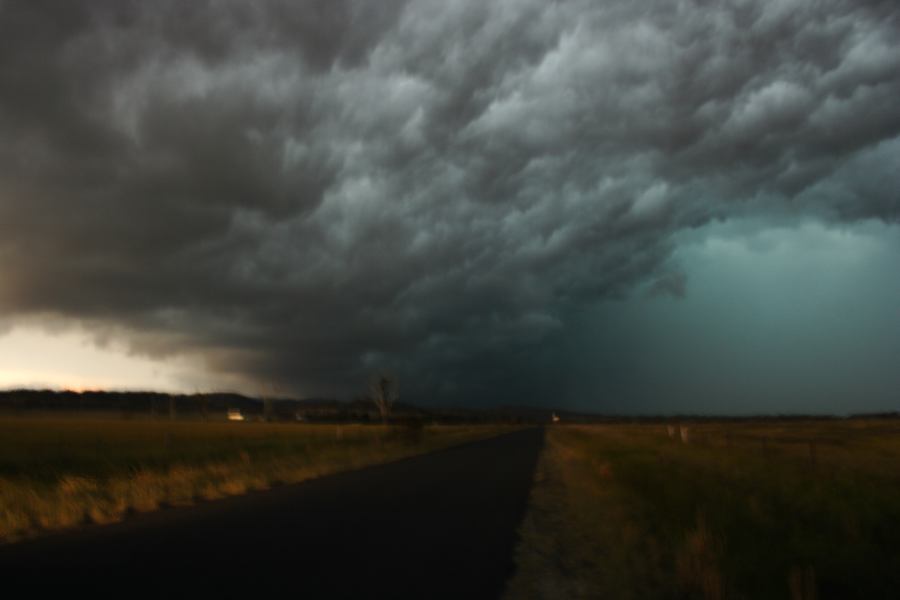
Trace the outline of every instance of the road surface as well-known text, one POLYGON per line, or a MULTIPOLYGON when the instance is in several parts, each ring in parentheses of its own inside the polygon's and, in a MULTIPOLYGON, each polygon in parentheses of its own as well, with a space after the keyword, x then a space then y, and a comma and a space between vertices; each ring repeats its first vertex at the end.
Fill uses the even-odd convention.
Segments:
POLYGON ((111 525, 97 526, 0 547, 0 575, 8 592, 14 584, 26 582, 32 593, 88 591, 93 598, 178 597, 407 598, 496 598, 501 594, 506 580, 512 574, 516 531, 524 515, 536 461, 543 442, 543 430, 530 429, 395 462, 238 497, 148 514, 111 525))

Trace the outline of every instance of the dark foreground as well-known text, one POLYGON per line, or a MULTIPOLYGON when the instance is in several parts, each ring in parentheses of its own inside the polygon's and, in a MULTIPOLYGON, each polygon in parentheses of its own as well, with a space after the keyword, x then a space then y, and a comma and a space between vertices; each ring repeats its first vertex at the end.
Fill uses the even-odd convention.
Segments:
POLYGON ((543 430, 532 429, 375 467, 198 506, 158 512, 113 525, 93 527, 0 548, 0 570, 5 587, 27 581, 26 591, 92 591, 95 597, 210 597, 497 598, 512 572, 516 530, 523 517, 536 462, 543 440, 543 430))

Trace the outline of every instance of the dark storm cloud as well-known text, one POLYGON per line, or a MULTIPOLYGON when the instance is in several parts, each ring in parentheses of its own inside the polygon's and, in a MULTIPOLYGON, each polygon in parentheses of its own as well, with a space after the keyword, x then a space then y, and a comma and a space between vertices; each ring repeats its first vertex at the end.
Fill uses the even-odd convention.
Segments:
POLYGON ((356 391, 368 370, 385 365, 400 371, 411 392, 451 399, 528 399, 553 391, 555 383, 540 366, 559 364, 570 315, 600 299, 620 296, 639 283, 650 282, 655 293, 684 294, 685 280, 666 266, 675 232, 734 214, 806 213, 833 220, 900 220, 896 162, 900 117, 900 13, 892 2, 578 2, 421 0, 377 2, 49 2, 5 0, 0 8, 0 301, 7 315, 55 315, 126 333, 137 351, 160 355, 185 351, 205 354, 214 369, 308 393, 356 391))
POLYGON ((662 275, 652 283, 647 292, 648 297, 655 297, 668 295, 675 298, 684 298, 687 286, 687 277, 685 273, 681 271, 672 271, 662 275))

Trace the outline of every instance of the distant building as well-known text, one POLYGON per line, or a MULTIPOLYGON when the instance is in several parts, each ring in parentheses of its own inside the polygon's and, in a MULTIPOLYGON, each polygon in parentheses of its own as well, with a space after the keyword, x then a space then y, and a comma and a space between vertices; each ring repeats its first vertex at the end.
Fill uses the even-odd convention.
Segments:
POLYGON ((555 413, 552 413, 551 419, 552 423, 557 423, 560 421, 560 417, 554 412, 555 413))
POLYGON ((239 409, 228 409, 227 413, 227 417, 229 421, 243 421, 244 417, 239 409))

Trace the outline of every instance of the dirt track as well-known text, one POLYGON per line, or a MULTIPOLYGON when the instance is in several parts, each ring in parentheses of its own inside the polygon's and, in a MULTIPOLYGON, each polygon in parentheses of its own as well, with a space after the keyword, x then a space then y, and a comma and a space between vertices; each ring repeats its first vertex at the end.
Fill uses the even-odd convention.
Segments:
POLYGON ((51 587, 70 595, 77 588, 93 591, 95 597, 159 597, 434 598, 497 598, 513 568, 512 555, 543 436, 542 429, 532 429, 396 462, 239 497, 145 515, 115 525, 97 526, 0 548, 0 571, 6 588, 27 578, 34 592, 51 587))

